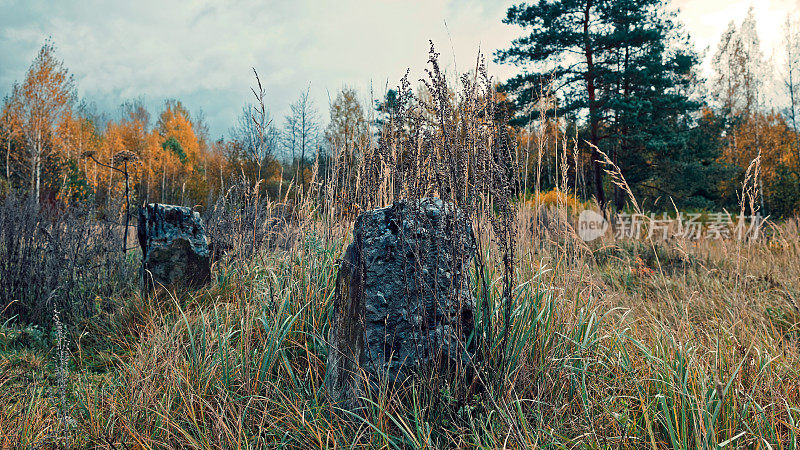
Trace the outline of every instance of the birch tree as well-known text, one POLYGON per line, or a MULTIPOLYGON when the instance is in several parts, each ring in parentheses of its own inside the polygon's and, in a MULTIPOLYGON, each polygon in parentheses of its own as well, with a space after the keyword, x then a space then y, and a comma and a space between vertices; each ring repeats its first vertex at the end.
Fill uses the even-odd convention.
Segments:
POLYGON ((24 82, 20 85, 16 85, 12 95, 20 102, 21 127, 27 149, 30 169, 30 191, 38 205, 41 189, 41 169, 46 158, 55 150, 52 139, 59 123, 71 108, 75 98, 74 80, 62 62, 55 57, 55 45, 48 41, 42 47, 28 70, 24 82))

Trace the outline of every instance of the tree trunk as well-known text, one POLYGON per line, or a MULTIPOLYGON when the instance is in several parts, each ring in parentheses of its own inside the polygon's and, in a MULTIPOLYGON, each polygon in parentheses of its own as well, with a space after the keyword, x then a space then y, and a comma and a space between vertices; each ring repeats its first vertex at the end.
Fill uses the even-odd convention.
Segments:
MULTIPOLYGON (((35 196, 36 190, 36 168, 37 166, 35 150, 34 149, 34 153, 31 157, 30 176, 30 194, 35 196)), ((38 198, 37 201, 38 203, 38 198)))
POLYGON ((595 76, 594 72, 593 53, 589 36, 590 11, 593 5, 593 0, 587 0, 584 12, 583 28, 584 36, 584 50, 587 67, 585 75, 585 79, 587 86, 589 109, 591 154, 595 195, 599 206, 603 209, 606 203, 603 187, 601 162, 598 150, 599 146, 599 118, 596 97, 595 76))
POLYGON ((30 193, 34 196, 36 204, 39 205, 39 189, 38 191, 39 185, 37 178, 38 169, 39 165, 40 147, 39 141, 37 138, 33 143, 32 153, 31 158, 31 166, 30 193))
POLYGON ((165 166, 162 166, 162 173, 161 194, 161 204, 165 203, 166 181, 166 170, 165 166))
POLYGON ((792 60, 794 57, 791 55, 789 55, 790 60, 788 82, 788 86, 790 97, 790 112, 791 116, 792 126, 795 136, 795 151, 797 151, 800 157, 800 137, 798 137, 798 131, 796 119, 796 110, 795 87, 793 77, 794 68, 794 64, 792 60))
MULTIPOLYGON (((613 185, 613 201, 617 212, 622 211, 625 205, 625 193, 622 188, 616 185, 613 185)), ((617 147, 614 151, 613 158, 614 163, 619 166, 619 155, 622 143, 618 143, 617 147)))
POLYGON ((304 109, 302 119, 302 126, 301 130, 302 134, 301 139, 302 139, 301 148, 301 154, 299 163, 300 179, 301 186, 305 185, 304 184, 304 164, 306 141, 306 132, 307 134, 306 127, 305 111, 304 109))
POLYGON ((9 137, 7 144, 6 165, 6 179, 9 183, 10 186, 10 162, 11 142, 11 138, 9 137))
POLYGON ((107 187, 106 202, 106 209, 110 211, 111 204, 112 190, 113 182, 114 170, 108 167, 109 175, 107 187))
POLYGON ((127 161, 125 161, 124 164, 125 193, 125 224, 123 242, 123 253, 126 253, 127 249, 128 230, 130 218, 129 195, 129 178, 127 166, 127 161))
MULTIPOLYGON (((42 152, 41 139, 38 139, 34 145, 34 153, 32 159, 31 187, 35 200, 36 205, 39 206, 40 196, 41 156, 42 152)), ((40 131, 38 137, 42 136, 40 131)))
POLYGON ((41 176, 41 158, 37 158, 36 177, 36 188, 35 190, 36 200, 37 206, 39 203, 40 194, 41 176))
MULTIPOLYGON (((614 164, 621 170, 620 158, 625 155, 629 155, 631 151, 630 147, 627 143, 627 138, 630 132, 628 124, 628 117, 617 114, 617 123, 620 128, 619 131, 620 136, 613 160, 614 164)), ((625 48, 625 54, 623 66, 623 81, 622 92, 627 104, 630 94, 630 80, 629 73, 630 49, 626 43, 625 48)), ((619 186, 614 185, 614 200, 617 211, 622 211, 626 202, 626 192, 619 186)))
MULTIPOLYGON (((304 186, 304 169, 305 147, 305 142, 304 142, 301 150, 301 154, 299 166, 300 176, 300 182, 301 186, 304 186)), ((305 141, 305 137, 304 140, 305 141)))

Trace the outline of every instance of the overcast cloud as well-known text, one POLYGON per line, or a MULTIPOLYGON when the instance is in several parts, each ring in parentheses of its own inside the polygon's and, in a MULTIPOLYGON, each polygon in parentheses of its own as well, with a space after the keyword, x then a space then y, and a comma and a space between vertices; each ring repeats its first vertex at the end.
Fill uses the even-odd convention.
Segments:
MULTIPOLYGON (((81 97, 96 103, 99 109, 115 114, 117 106, 127 99, 143 96, 152 112, 156 114, 165 98, 179 98, 192 112, 203 111, 215 138, 227 132, 244 103, 251 99, 252 67, 256 67, 267 91, 268 106, 279 123, 293 100, 310 82, 312 96, 322 116, 327 118, 328 98, 344 85, 356 87, 367 101, 371 87, 376 97, 397 83, 408 67, 413 81, 421 76, 427 58, 428 40, 433 39, 449 73, 462 72, 473 67, 479 47, 487 56, 490 73, 503 80, 518 70, 513 67, 500 67, 491 62, 491 52, 506 45, 521 32, 500 22, 511 2, 486 0, 322 1, 268 1, 239 0, 228 2, 198 0, 183 2, 145 0, 136 2, 0 0, 0 96, 8 93, 13 82, 22 79, 29 64, 48 35, 52 37, 64 62, 75 76, 81 97)), ((752 1, 673 0, 699 51, 711 45, 710 55, 730 19, 740 23, 752 1)), ((800 0, 759 1, 756 17, 767 57, 781 40, 781 28, 787 12, 800 9, 800 0)))

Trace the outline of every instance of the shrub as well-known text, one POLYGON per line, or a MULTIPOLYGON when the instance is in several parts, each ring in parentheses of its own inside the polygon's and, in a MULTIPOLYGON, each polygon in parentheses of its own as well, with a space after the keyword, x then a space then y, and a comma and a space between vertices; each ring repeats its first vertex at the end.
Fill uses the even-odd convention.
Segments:
POLYGON ((549 207, 567 207, 573 210, 583 209, 584 204, 572 194, 566 193, 558 189, 554 189, 546 192, 540 192, 530 195, 525 201, 526 204, 532 207, 536 207, 538 205, 549 207))
POLYGON ((23 322, 49 326, 54 310, 59 310, 63 319, 69 324, 93 314, 95 297, 125 291, 135 281, 133 257, 126 259, 120 250, 123 229, 120 225, 98 220, 90 207, 80 205, 64 206, 48 204, 40 206, 28 198, 10 195, 0 200, 0 296, 3 300, 2 315, 23 322))
POLYGON ((217 199, 205 215, 206 228, 215 260, 227 252, 232 252, 238 257, 251 258, 257 254, 260 249, 266 248, 283 247, 293 238, 286 233, 289 224, 294 221, 294 208, 287 202, 271 202, 267 196, 261 195, 260 185, 254 185, 248 178, 242 177, 217 199))

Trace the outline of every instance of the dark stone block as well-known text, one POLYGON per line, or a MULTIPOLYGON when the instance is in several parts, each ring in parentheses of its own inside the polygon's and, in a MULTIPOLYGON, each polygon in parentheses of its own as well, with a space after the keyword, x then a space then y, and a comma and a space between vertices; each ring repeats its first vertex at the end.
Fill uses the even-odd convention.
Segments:
POLYGON ((148 292, 158 285, 171 286, 177 284, 192 287, 199 287, 210 281, 210 253, 203 223, 198 213, 186 207, 158 204, 149 204, 139 210, 137 232, 143 256, 141 274, 143 291, 148 292))
POLYGON ((327 373, 327 387, 334 400, 351 409, 355 407, 365 380, 377 380, 388 376, 390 383, 397 383, 416 373, 429 369, 461 372, 470 364, 473 347, 468 340, 473 331, 473 315, 475 304, 470 288, 468 270, 476 248, 471 227, 460 210, 437 199, 428 198, 414 201, 399 201, 388 207, 363 213, 357 219, 354 230, 354 241, 347 249, 341 263, 337 280, 329 342, 327 373))

